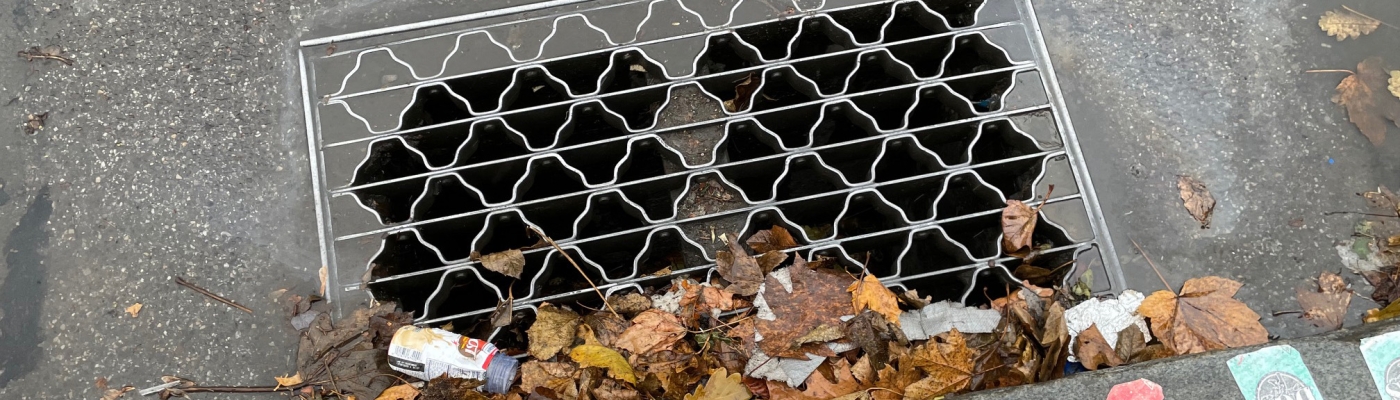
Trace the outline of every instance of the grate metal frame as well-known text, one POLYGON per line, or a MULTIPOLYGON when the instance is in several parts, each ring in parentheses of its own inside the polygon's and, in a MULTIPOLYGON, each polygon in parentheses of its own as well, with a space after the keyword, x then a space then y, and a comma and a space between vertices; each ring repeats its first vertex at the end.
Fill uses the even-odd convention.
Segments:
POLYGON ((527 250, 527 272, 519 282, 504 281, 464 257, 468 250, 492 250, 506 231, 528 224, 540 226, 581 264, 608 295, 660 285, 683 275, 702 279, 712 273, 716 243, 703 237, 703 226, 733 228, 745 236, 773 224, 787 226, 799 239, 798 255, 829 256, 854 267, 862 250, 899 248, 894 260, 872 268, 888 286, 901 289, 961 287, 938 296, 968 303, 983 279, 1008 280, 1017 260, 1001 254, 998 218, 1005 200, 1048 201, 1037 236, 1055 237, 1047 254, 1080 259, 1075 270, 1095 269, 1095 292, 1121 291, 1125 282, 1029 0, 940 1, 792 0, 791 8, 756 16, 760 0, 635 0, 606 4, 576 0, 553 1, 303 41, 299 58, 319 238, 336 310, 376 294, 402 299, 423 325, 483 317, 511 286, 517 310, 529 312, 542 302, 595 297, 591 289, 551 290, 578 274, 551 248, 527 250), (723 103, 715 88, 744 76, 761 80, 747 107, 691 122, 664 124, 668 108, 723 103), (711 189, 737 196, 738 207, 682 217, 680 207, 711 189), (664 246, 679 247, 684 267, 656 277, 638 266, 664 246), (431 213, 443 188, 455 186, 477 203, 470 211, 438 215, 431 213), (567 144, 571 130, 590 115, 620 132, 604 139, 567 144), (625 182, 620 175, 647 150, 665 159, 666 172, 625 182), (526 151, 483 161, 470 158, 488 135, 501 135, 526 151), (702 59, 724 44, 754 65, 710 71, 702 59), (579 232, 619 210, 643 225, 590 236, 579 232), (774 154, 737 159, 723 149, 744 134, 764 143, 774 154), (898 17, 945 28, 940 32, 886 41, 898 17), (840 204, 826 237, 805 232, 803 215, 840 204), (460 118, 405 127, 404 122, 445 101, 457 107, 460 118), (949 73, 949 64, 961 47, 1002 63, 949 73), (921 170, 910 176, 879 180, 881 161, 906 156, 921 170), (573 180, 582 190, 531 197, 532 183, 562 176, 573 180), (827 180, 836 190, 782 195, 784 181, 810 177, 827 180), (723 132, 707 153, 688 153, 675 142, 700 132, 723 132), (868 65, 903 83, 851 92, 868 65), (797 26, 778 54, 755 33, 784 24, 797 26), (604 90, 621 68, 641 68, 647 82, 620 90, 604 90), (758 110, 759 97, 784 88, 806 97, 796 103, 758 110), (871 210, 893 228, 870 231, 841 224, 871 210), (597 80, 577 79, 576 59, 608 59, 597 80), (867 136, 816 145, 841 121, 867 136), (590 259, 589 253, 616 252, 619 247, 635 253, 631 266, 590 259), (1009 79, 1002 89, 977 103, 961 92, 1009 79), (834 43, 816 54, 792 54, 808 36, 834 43), (544 90, 563 94, 552 101, 518 107, 512 102, 544 90), (481 179, 520 173, 509 189, 479 188, 481 179), (462 89, 460 81, 501 87, 493 100, 462 89), (598 179, 598 155, 620 147, 623 155, 598 179), (639 199, 649 194, 669 193, 670 216, 639 199), (548 26, 548 32, 536 47, 516 35, 532 26, 548 26), (641 119, 626 108, 638 98, 661 98, 641 119), (550 135, 540 135, 539 124, 561 108, 565 119, 550 135), (415 265, 377 276, 371 273, 395 256, 415 265), (948 45, 933 72, 921 50, 948 45), (958 117, 930 124, 926 103, 958 117), (852 154, 876 152, 867 169, 850 167, 852 154), (902 93, 913 97, 901 116, 886 115, 902 93), (853 61, 837 88, 821 72, 837 70, 853 61), (420 55, 446 39, 453 44, 444 57, 420 55), (934 270, 917 258, 925 253, 946 256, 934 270), (965 139, 961 148, 931 146, 954 135, 965 139), (753 175, 782 169, 765 189, 753 175), (860 18, 873 13, 880 24, 876 36, 860 18), (395 254, 401 243, 417 243, 418 254, 395 254), (1017 148, 1001 157, 985 157, 986 148, 1017 148), (1038 170, 1033 178, 1005 181, 1005 175, 1038 170), (966 234, 988 227, 999 232, 991 239, 966 234), (973 5, 970 14, 946 11, 956 5, 973 5), (380 169, 408 169, 408 173, 385 177, 380 169), (1041 199, 1047 185, 1057 184, 1054 198, 1041 199), (815 120, 808 127, 782 127, 793 121, 815 120), (411 204, 385 199, 411 195, 411 204), (967 213, 964 203, 984 206, 967 213), (330 43, 342 50, 327 55, 330 43), (583 207, 572 215, 560 210, 583 207))

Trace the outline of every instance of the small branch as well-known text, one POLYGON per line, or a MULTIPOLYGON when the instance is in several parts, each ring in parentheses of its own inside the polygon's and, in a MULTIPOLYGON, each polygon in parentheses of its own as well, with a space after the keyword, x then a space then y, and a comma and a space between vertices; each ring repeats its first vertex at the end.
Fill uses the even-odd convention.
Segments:
POLYGON ((1277 311, 1271 312, 1272 316, 1278 316, 1290 314, 1304 314, 1304 311, 1300 310, 1291 310, 1289 311, 1277 311))
POLYGON ((1325 212, 1321 215, 1327 216, 1341 214, 1348 214, 1361 215, 1381 217, 1394 218, 1400 218, 1400 216, 1396 215, 1392 215, 1372 213, 1361 212, 1347 211, 1328 211, 1330 212, 1325 212))
POLYGON ((290 392, 301 388, 305 384, 292 387, 260 386, 215 386, 199 387, 199 386, 181 389, 180 390, 187 393, 206 392, 237 393, 264 393, 284 391, 290 392))
POLYGON ((26 51, 20 51, 18 56, 25 58, 27 62, 31 62, 36 59, 45 59, 58 61, 68 66, 73 65, 73 60, 69 58, 58 55, 45 54, 39 51, 30 50, 26 51))
POLYGON ((1363 17, 1370 19, 1388 27, 1395 29, 1400 29, 1400 27, 1393 25, 1381 20, 1359 12, 1343 4, 1342 8, 1363 17))
POLYGON ((1339 72, 1343 72, 1354 75, 1356 73, 1350 70, 1338 69, 1312 69, 1310 70, 1302 71, 1305 73, 1326 73, 1339 72))
POLYGON ((250 314, 254 314, 253 310, 250 309, 233 301, 213 293, 205 289, 195 285, 187 281, 180 277, 176 276, 174 279, 175 283, 188 288, 214 300, 225 304, 250 314))
POLYGON ((596 285, 570 255, 549 237, 543 233, 540 229, 530 224, 529 229, 554 248, 570 262, 587 282, 603 302, 605 308, 615 316, 622 318, 607 301, 606 295, 601 292, 596 285))
POLYGON ((1157 275, 1169 292, 1175 292, 1175 291, 1163 276, 1150 258, 1150 257, 1140 246, 1136 241, 1131 238, 1130 239, 1139 252, 1143 255, 1145 260, 1149 263, 1149 265, 1157 275))

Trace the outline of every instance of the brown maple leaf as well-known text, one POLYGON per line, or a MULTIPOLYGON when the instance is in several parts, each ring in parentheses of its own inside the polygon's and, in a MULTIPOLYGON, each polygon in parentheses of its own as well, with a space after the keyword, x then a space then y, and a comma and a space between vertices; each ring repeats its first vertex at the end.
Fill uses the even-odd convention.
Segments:
POLYGON ((737 239, 731 236, 728 240, 728 251, 723 250, 716 252, 716 271, 731 284, 724 289, 739 295, 748 296, 756 294, 760 285, 764 279, 764 273, 757 260, 752 256, 738 243, 737 239))
POLYGON ((901 366, 918 368, 927 374, 927 377, 905 388, 905 398, 934 398, 969 388, 973 377, 976 372, 975 367, 977 354, 968 346, 962 334, 954 328, 945 335, 940 335, 941 342, 930 341, 923 346, 915 349, 901 362, 901 366))
POLYGON ((1317 279, 1317 289, 1313 289, 1301 287, 1296 288, 1297 300, 1303 310, 1303 317, 1309 320, 1316 326, 1330 331, 1341 327, 1353 293, 1340 275, 1324 270, 1317 279))
POLYGON ((682 325, 680 320, 676 315, 657 309, 650 309, 640 314, 631 321, 632 325, 625 330, 618 338, 615 347, 627 350, 634 354, 641 355, 669 349, 686 334, 686 330, 682 325))
POLYGON ((1009 200, 1002 213, 1001 222, 1003 236, 1001 243, 1005 254, 1021 257, 1027 255, 1032 244, 1033 234, 1038 218, 1038 214, 1053 193, 1054 186, 1050 185, 1044 198, 1040 205, 1035 208, 1031 208, 1019 200, 1009 200))
POLYGON ((783 357, 806 357, 797 340, 823 325, 834 327, 842 326, 841 316, 851 314, 849 304, 843 301, 832 301, 848 296, 845 289, 854 280, 848 276, 831 271, 814 269, 799 255, 788 269, 792 291, 788 292, 780 281, 771 275, 767 278, 762 296, 775 318, 771 320, 756 317, 755 327, 763 339, 757 343, 766 355, 783 357))
POLYGON ((876 383, 873 387, 887 388, 892 389, 888 391, 876 390, 871 392, 873 398, 877 400, 896 400, 906 398, 921 398, 919 397, 906 397, 908 393, 907 389, 917 382, 921 381, 922 374, 918 368, 901 364, 898 369, 891 365, 887 365, 882 369, 877 372, 876 383))
POLYGON ((1203 230, 1209 228, 1211 216, 1216 203, 1213 195, 1209 192, 1204 183, 1193 177, 1185 175, 1180 175, 1177 184, 1180 196, 1184 203, 1185 207, 1192 217, 1200 223, 1203 230))
POLYGON ((1226 278, 1210 276, 1187 280, 1179 295, 1166 291, 1158 291, 1145 298, 1137 311, 1150 320, 1152 333, 1165 345, 1178 354, 1189 354, 1224 348, 1248 346, 1268 342, 1268 333, 1259 322, 1260 316, 1243 303, 1232 297, 1243 284, 1226 278))
MULTIPOLYGON (((1111 367, 1122 365, 1123 361, 1116 352, 1114 348, 1109 345, 1096 325, 1091 324, 1089 328, 1081 332, 1076 339, 1074 352, 1084 367, 1089 370, 1097 370, 1101 364, 1111 367)), ((1129 329, 1137 330, 1131 327, 1129 329)))
POLYGON ((1350 121, 1376 146, 1382 146, 1387 128, 1387 119, 1400 125, 1400 98, 1386 94, 1388 77, 1380 57, 1370 57, 1358 64, 1355 73, 1343 79, 1336 88, 1332 101, 1345 107, 1350 121))

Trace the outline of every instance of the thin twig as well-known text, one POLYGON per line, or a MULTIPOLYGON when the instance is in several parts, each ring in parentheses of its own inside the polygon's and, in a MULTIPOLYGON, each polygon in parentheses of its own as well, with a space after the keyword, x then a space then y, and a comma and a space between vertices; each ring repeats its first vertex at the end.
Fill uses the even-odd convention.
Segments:
POLYGON ((1310 70, 1302 71, 1305 73, 1322 73, 1339 72, 1343 72, 1351 74, 1355 74, 1356 73, 1350 70, 1338 69, 1312 69, 1310 70))
POLYGON ((1130 237, 1130 241, 1134 244, 1137 249, 1143 256, 1153 270, 1157 275, 1169 292, 1176 292, 1163 276, 1160 271, 1155 265, 1148 254, 1143 250, 1137 242, 1130 237))
POLYGON ((537 227, 530 225, 528 228, 563 255, 568 262, 573 265, 576 269, 600 298, 603 302, 606 309, 611 312, 614 316, 621 317, 607 301, 606 296, 602 293, 591 279, 567 252, 555 243, 551 238, 546 235, 537 227))
POLYGON ((333 387, 335 388, 336 393, 341 393, 340 389, 334 375, 334 371, 329 367, 329 362, 325 360, 322 360, 325 368, 333 387))
POLYGON ((1396 215, 1381 214, 1373 213, 1360 212, 1348 211, 1329 211, 1324 213, 1321 215, 1327 216, 1341 214, 1348 214, 1361 215, 1381 217, 1396 218, 1400 218, 1400 216, 1396 215))
POLYGON ((25 58, 27 62, 31 62, 36 59, 45 59, 58 61, 68 66, 73 65, 73 60, 69 58, 59 55, 46 54, 41 51, 32 50, 20 51, 18 56, 25 58))
POLYGON ((1290 310, 1288 311, 1277 311, 1271 312, 1272 316, 1279 316, 1289 314, 1304 314, 1304 311, 1300 310, 1290 310))
POLYGON ((284 386, 279 388, 274 386, 224 386, 192 387, 178 390, 188 393, 205 392, 240 393, 262 393, 284 391, 292 391, 300 388, 301 385, 294 387, 288 387, 284 386))
POLYGON ((225 304, 250 314, 254 314, 253 310, 249 309, 249 308, 195 285, 187 281, 180 277, 176 276, 174 279, 175 283, 188 288, 214 300, 225 304))
POLYGON ((1396 29, 1400 29, 1400 27, 1393 25, 1381 20, 1359 12, 1345 5, 1341 6, 1346 10, 1358 15, 1375 21, 1383 25, 1396 29))

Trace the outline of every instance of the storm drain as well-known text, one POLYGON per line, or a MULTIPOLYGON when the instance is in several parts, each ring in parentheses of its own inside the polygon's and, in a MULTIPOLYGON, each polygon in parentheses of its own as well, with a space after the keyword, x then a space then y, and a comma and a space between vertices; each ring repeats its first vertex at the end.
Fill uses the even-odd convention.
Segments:
POLYGON ((334 300, 344 305, 364 296, 399 302, 423 323, 470 327, 510 295, 523 321, 540 302, 599 304, 599 300, 573 266, 551 246, 525 250, 526 270, 519 280, 483 269, 470 256, 532 246, 531 225, 555 239, 608 296, 663 285, 678 277, 707 278, 726 237, 745 238, 778 225, 793 233, 803 257, 828 257, 857 270, 862 265, 893 288, 965 303, 983 303, 1004 293, 1020 260, 1006 256, 1000 245, 1000 213, 1008 199, 1045 204, 1034 237, 1041 265, 1066 271, 1067 280, 1093 269, 1095 291, 1115 290, 1122 283, 1090 185, 1028 2, 1021 0, 782 1, 776 0, 656 0, 613 3, 587 2, 415 30, 404 27, 302 43, 303 77, 323 248, 334 300))

